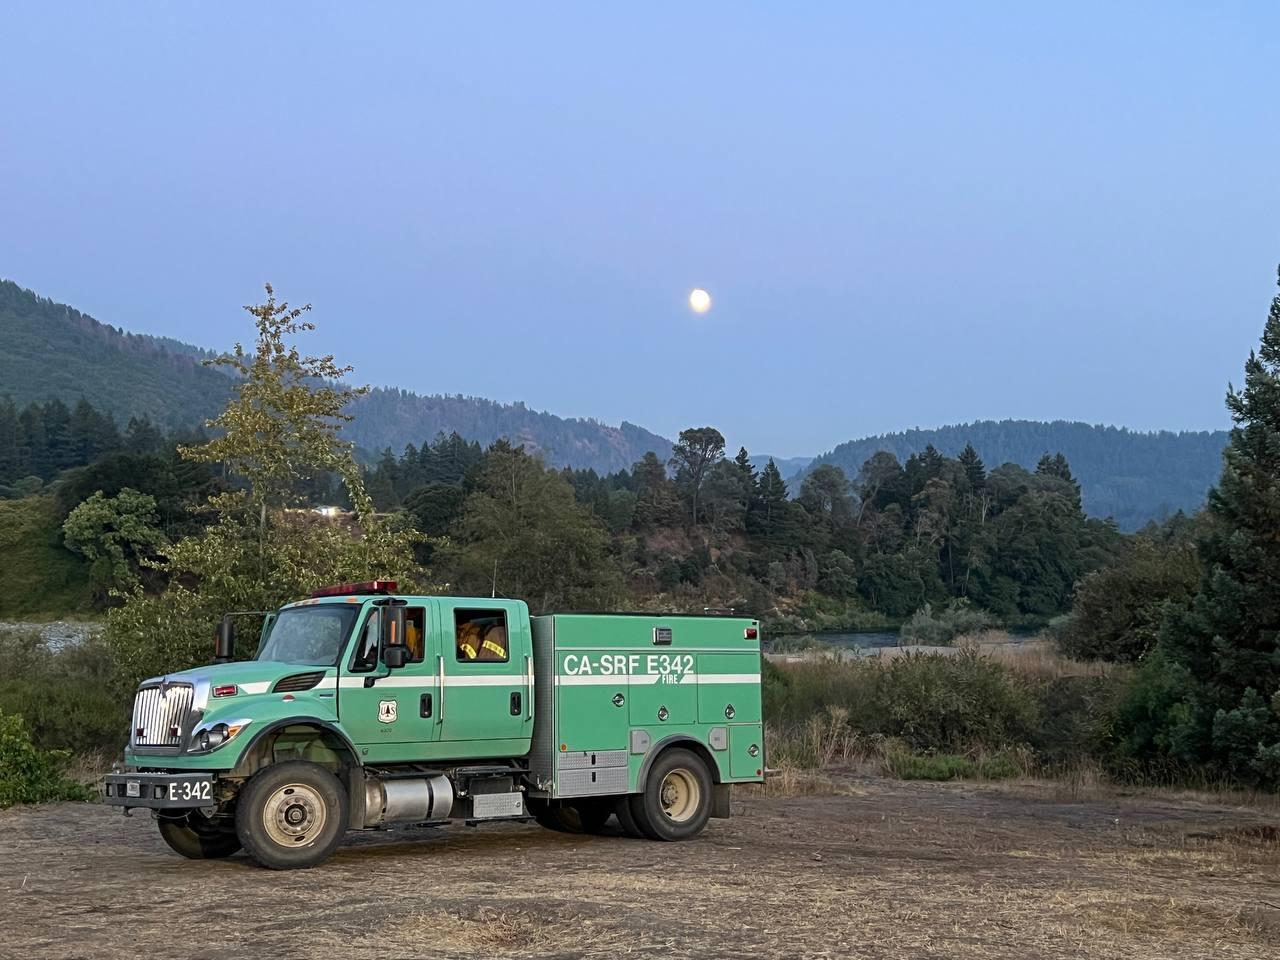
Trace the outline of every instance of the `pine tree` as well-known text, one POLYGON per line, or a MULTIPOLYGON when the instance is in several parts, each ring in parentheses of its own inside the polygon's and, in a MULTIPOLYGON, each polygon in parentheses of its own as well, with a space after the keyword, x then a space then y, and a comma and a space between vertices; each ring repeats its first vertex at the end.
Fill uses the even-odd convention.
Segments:
POLYGON ((751 463, 748 452, 745 447, 741 447, 734 459, 734 463, 741 474, 749 489, 753 490, 757 481, 757 472, 751 463))
POLYGON ((985 465, 972 444, 967 444, 958 459, 971 488, 975 490, 981 488, 986 479, 986 472, 985 465))
POLYGON ((1160 704, 1149 696, 1146 723, 1163 726, 1148 743, 1184 762, 1207 762, 1219 771, 1240 780, 1274 785, 1280 782, 1280 539, 1276 536, 1280 505, 1280 298, 1274 297, 1259 349, 1247 359, 1243 390, 1229 389, 1226 402, 1234 423, 1219 484, 1208 495, 1208 531, 1197 543, 1203 569, 1199 589, 1189 606, 1170 613, 1162 628, 1157 662, 1140 694, 1161 683, 1173 702, 1160 704))

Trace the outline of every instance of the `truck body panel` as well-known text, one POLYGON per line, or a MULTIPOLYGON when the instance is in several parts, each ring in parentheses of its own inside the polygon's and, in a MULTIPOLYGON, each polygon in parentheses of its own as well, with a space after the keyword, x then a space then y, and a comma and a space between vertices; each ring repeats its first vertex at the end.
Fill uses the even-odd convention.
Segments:
POLYGON ((639 791, 646 762, 662 746, 681 741, 702 748, 712 760, 717 783, 745 782, 762 780, 763 766, 758 622, 749 618, 602 614, 551 614, 533 618, 538 713, 530 766, 535 792, 551 799, 639 791), (731 742, 740 742, 744 762, 732 763, 731 742))

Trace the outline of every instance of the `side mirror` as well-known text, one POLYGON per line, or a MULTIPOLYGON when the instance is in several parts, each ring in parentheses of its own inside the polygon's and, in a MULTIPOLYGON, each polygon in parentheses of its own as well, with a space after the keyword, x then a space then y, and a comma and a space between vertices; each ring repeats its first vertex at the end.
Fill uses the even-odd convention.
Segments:
POLYGON ((404 666, 408 659, 409 652, 405 644, 405 606, 389 605, 382 608, 381 631, 382 661, 389 668, 396 669, 404 666))
POLYGON ((219 663, 229 662, 234 658, 235 638, 235 627, 229 614, 221 620, 216 630, 215 637, 214 662, 219 663))

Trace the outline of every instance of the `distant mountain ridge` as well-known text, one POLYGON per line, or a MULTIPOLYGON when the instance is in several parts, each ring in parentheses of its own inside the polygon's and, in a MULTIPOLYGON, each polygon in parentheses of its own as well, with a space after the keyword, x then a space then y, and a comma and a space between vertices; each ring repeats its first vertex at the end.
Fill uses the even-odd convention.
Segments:
POLYGON ((664 460, 671 456, 671 441, 625 420, 616 427, 592 419, 564 418, 545 412, 532 410, 522 403, 503 404, 477 397, 438 395, 426 396, 398 389, 378 388, 354 400, 348 409, 356 418, 343 433, 366 451, 390 448, 398 455, 409 442, 418 445, 440 433, 456 432, 468 440, 487 445, 503 437, 542 457, 547 465, 594 469, 601 474, 627 469, 651 450, 664 460))
POLYGON ((1081 487, 1084 507, 1091 516, 1113 517, 1123 530, 1132 530, 1181 509, 1191 513, 1203 505, 1208 488, 1216 482, 1221 471, 1221 457, 1228 440, 1228 431, 1139 432, 1117 427, 1066 421, 1003 420, 966 423, 925 430, 915 429, 847 441, 815 459, 791 484, 796 490, 803 475, 824 462, 840 466, 852 480, 871 455, 884 449, 903 461, 931 445, 944 455, 955 456, 970 442, 990 469, 1010 461, 1032 470, 1043 454, 1063 453, 1081 487))
MULTIPOLYGON (((130 417, 146 417, 168 429, 196 426, 219 412, 230 394, 232 382, 220 368, 204 367, 200 361, 218 353, 168 338, 129 333, 8 281, 0 279, 0 400, 7 396, 19 407, 58 398, 71 405, 83 397, 125 426, 130 417)), ((389 447, 398 453, 409 443, 420 445, 441 433, 457 432, 468 440, 488 444, 503 436, 539 455, 550 465, 591 468, 603 473, 629 468, 651 450, 664 460, 671 455, 671 441, 627 421, 615 427, 589 419, 563 418, 518 404, 501 404, 480 398, 457 396, 425 396, 398 389, 375 389, 350 405, 356 420, 344 428, 344 436, 370 454, 389 447)))
MULTIPOLYGON (((230 393, 231 382, 223 371, 199 363, 217 353, 167 338, 129 333, 5 280, 0 281, 0 400, 7 396, 18 406, 58 398, 71 405, 83 396, 125 426, 131 416, 145 416, 168 429, 190 427, 218 413, 230 393)), ((887 449, 903 460, 930 444, 952 457, 971 441, 990 469, 1009 461, 1032 469, 1042 454, 1063 452, 1081 483, 1085 508, 1094 516, 1112 516, 1127 530, 1175 510, 1197 510, 1220 471, 1226 431, 1144 433, 1080 423, 1004 420, 885 434, 846 442, 818 458, 778 458, 777 463, 794 495, 804 474, 823 462, 840 465, 851 479, 874 452, 887 449)), ((468 440, 488 444, 503 436, 540 455, 548 465, 595 469, 600 474, 626 469, 652 449, 663 461, 671 455, 671 441, 628 421, 614 427, 591 419, 563 418, 525 406, 463 396, 426 396, 395 388, 379 388, 352 402, 355 419, 343 433, 371 457, 389 446, 398 455, 409 442, 419 446, 441 433, 456 432, 468 440)), ((762 455, 751 458, 758 470, 768 459, 762 455)))
POLYGON ((125 426, 130 418, 145 416, 168 429, 192 426, 219 409, 228 395, 231 381, 219 371, 201 365, 200 360, 215 354, 183 344, 180 352, 177 341, 131 333, 101 322, 69 306, 42 297, 7 280, 0 280, 0 398, 7 395, 19 406, 58 398, 71 405, 82 396, 125 426))

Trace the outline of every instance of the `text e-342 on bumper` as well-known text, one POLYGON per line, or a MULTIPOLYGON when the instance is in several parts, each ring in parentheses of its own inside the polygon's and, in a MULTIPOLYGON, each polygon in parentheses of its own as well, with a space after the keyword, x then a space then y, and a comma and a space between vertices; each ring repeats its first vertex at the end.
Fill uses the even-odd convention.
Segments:
POLYGON ((214 777, 210 774, 129 773, 108 775, 105 779, 103 800, 107 804, 133 807, 166 808, 189 808, 213 805, 216 801, 214 795, 214 777))

